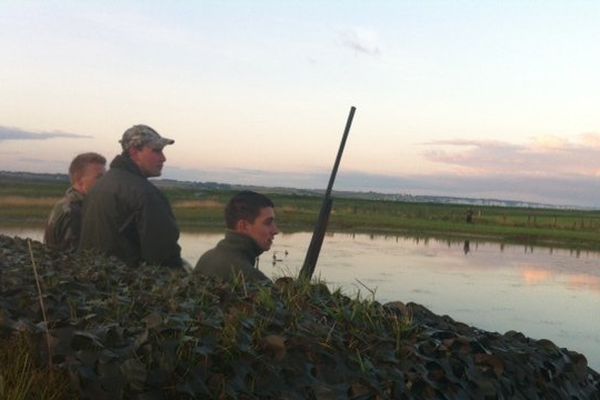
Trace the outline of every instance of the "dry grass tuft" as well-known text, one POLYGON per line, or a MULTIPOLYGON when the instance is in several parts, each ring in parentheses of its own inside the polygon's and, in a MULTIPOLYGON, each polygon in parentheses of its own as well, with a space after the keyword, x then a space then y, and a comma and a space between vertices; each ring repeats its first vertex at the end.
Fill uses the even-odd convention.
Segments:
POLYGON ((67 372, 63 370, 41 367, 32 355, 32 349, 25 335, 19 335, 4 339, 0 338, 0 398, 7 400, 22 400, 31 399, 56 400, 77 398, 73 389, 67 372))
POLYGON ((174 203, 174 208, 187 209, 198 209, 196 208, 213 209, 217 208, 221 209, 225 206, 223 203, 213 200, 184 200, 186 201, 181 201, 174 203))
POLYGON ((47 207, 51 208, 60 198, 54 197, 44 197, 36 198, 17 196, 5 196, 0 198, 0 207, 13 207, 17 208, 30 207, 47 207))

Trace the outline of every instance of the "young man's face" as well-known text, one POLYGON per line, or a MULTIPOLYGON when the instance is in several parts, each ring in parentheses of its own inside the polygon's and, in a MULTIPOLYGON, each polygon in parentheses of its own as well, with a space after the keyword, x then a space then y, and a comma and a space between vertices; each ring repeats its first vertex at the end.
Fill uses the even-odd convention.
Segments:
POLYGON ((273 207, 265 207, 261 209, 259 214, 253 222, 247 221, 245 220, 239 221, 237 231, 254 239, 254 240, 263 251, 268 251, 272 245, 275 235, 279 233, 275 220, 275 213, 273 207))
POLYGON ((145 146, 140 149, 132 148, 129 150, 129 154, 134 163, 138 166, 145 177, 155 177, 160 176, 166 158, 163 153, 163 148, 156 148, 149 146, 145 146))
POLYGON ((96 183, 99 178, 103 176, 106 171, 105 165, 98 163, 90 163, 85 166, 82 174, 77 180, 77 190, 83 194, 87 194, 92 188, 96 183))

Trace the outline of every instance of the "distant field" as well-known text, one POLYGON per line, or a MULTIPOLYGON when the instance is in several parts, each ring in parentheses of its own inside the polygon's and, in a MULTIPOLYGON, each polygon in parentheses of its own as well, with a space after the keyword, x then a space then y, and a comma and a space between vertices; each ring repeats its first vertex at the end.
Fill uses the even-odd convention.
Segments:
MULTIPOLYGON (((474 237, 511 242, 591 249, 600 249, 600 211, 586 211, 478 206, 382 201, 336 198, 329 226, 331 230, 401 233, 427 236, 474 237), (465 222, 468 210, 473 212, 472 223, 465 222)), ((64 182, 3 182, 0 186, 0 225, 17 225, 43 226, 53 203, 61 197, 67 187, 64 182)), ((199 229, 223 227, 223 206, 234 192, 218 190, 200 191, 188 189, 165 189, 166 194, 171 201, 180 226, 184 229, 199 229)), ((312 230, 321 204, 320 197, 270 194, 275 203, 280 227, 285 231, 312 230)))

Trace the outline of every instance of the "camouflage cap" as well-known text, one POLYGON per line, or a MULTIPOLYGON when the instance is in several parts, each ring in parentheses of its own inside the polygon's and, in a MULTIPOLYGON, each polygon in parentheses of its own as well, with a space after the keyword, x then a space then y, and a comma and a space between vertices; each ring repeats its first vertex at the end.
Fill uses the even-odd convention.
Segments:
POLYGON ((141 125, 135 125, 125 131, 120 141, 123 151, 127 150, 132 147, 142 147, 146 145, 156 148, 162 148, 167 145, 173 144, 174 140, 162 137, 154 130, 148 126, 139 124, 141 125))

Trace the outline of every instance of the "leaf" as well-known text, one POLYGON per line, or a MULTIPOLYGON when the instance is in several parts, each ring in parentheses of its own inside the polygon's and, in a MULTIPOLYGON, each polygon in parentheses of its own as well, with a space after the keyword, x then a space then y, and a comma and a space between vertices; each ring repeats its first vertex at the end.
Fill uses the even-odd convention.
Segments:
POLYGON ((145 318, 141 320, 146 323, 146 328, 151 329, 155 329, 162 325, 163 321, 163 320, 162 316, 158 313, 150 313, 145 318))
POLYGON ((280 361, 286 356, 286 351, 285 338, 281 336, 277 335, 268 335, 262 339, 261 345, 264 351, 272 355, 276 360, 280 361))
POLYGON ((128 359, 121 364, 120 369, 126 379, 127 383, 135 390, 141 391, 144 387, 146 381, 147 375, 147 371, 145 365, 140 361, 136 359, 128 359))

